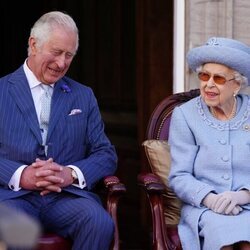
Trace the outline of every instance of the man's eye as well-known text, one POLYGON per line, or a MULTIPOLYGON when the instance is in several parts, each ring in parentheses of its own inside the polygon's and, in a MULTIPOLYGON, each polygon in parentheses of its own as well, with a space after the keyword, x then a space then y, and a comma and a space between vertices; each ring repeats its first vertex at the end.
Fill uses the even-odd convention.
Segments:
POLYGON ((72 58, 74 55, 71 53, 66 53, 66 57, 68 58, 72 58))
POLYGON ((61 51, 53 51, 52 54, 56 56, 60 55, 61 53, 61 51))

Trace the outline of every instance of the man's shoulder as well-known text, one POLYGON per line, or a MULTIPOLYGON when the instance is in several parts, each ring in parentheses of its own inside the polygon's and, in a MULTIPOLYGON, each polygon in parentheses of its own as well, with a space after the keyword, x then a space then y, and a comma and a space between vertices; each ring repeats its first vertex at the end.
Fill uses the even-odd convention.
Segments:
POLYGON ((25 74, 23 68, 23 66, 21 66, 13 72, 10 73, 0 77, 0 85, 6 85, 6 82, 14 82, 19 80, 25 78, 25 74))

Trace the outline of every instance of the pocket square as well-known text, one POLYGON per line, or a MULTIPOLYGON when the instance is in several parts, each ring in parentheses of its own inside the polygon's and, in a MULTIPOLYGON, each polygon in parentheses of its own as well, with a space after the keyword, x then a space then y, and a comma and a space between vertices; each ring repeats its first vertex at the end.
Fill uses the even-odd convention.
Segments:
POLYGON ((72 109, 70 113, 69 112, 69 116, 78 114, 82 113, 82 110, 80 109, 72 109))

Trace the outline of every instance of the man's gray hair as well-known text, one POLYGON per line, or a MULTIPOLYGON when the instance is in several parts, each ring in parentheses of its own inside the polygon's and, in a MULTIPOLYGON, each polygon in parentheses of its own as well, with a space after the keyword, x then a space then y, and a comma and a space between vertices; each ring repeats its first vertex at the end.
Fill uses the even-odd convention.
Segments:
MULTIPOLYGON (((75 51, 76 52, 78 48, 79 44, 79 32, 75 22, 72 17, 67 14, 64 13, 59 11, 53 11, 45 14, 40 17, 35 23, 31 29, 30 36, 31 37, 33 37, 37 39, 37 46, 40 47, 48 40, 55 27, 64 27, 64 28, 74 32, 75 33, 77 37, 77 41, 75 51)), ((28 55, 30 55, 31 51, 30 47, 28 47, 28 55)))

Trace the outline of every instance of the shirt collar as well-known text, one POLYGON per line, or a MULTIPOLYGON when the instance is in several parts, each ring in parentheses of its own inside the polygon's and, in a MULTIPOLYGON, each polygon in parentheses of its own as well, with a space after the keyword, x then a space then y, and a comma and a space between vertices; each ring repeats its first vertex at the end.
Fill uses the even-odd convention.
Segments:
MULTIPOLYGON (((30 89, 32 89, 36 87, 42 83, 36 78, 36 76, 34 74, 29 68, 27 64, 27 59, 26 59, 23 66, 24 71, 27 78, 30 89)), ((50 84, 50 85, 53 89, 54 85, 54 84, 50 84)))

